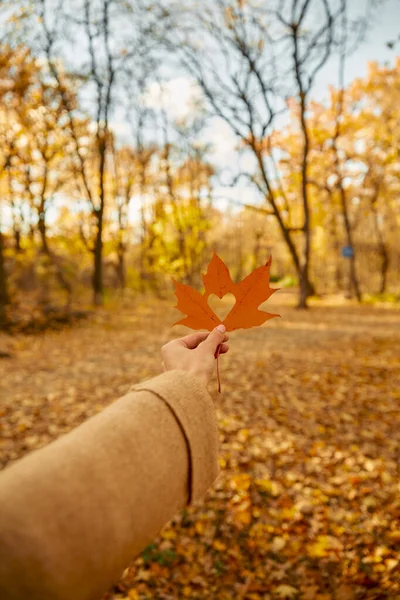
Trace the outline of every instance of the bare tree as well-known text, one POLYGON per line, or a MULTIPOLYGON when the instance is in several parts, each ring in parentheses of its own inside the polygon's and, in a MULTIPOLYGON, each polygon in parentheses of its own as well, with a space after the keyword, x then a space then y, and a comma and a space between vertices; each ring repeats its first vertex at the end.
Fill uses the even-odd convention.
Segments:
MULTIPOLYGON (((47 217, 50 206, 54 203, 55 196, 62 188, 70 176, 68 153, 66 151, 70 141, 68 128, 64 128, 64 114, 62 98, 58 90, 44 81, 45 75, 38 72, 33 97, 17 108, 18 118, 27 141, 25 146, 16 157, 14 173, 17 184, 25 186, 25 190, 30 206, 37 218, 37 227, 40 237, 42 254, 46 256, 49 262, 54 269, 58 282, 66 294, 67 305, 71 303, 72 287, 64 272, 58 256, 51 247, 48 236, 48 230, 47 217)), ((18 235, 18 229, 15 233, 17 239, 18 235)))
MULTIPOLYGON (((81 26, 81 32, 85 35, 88 52, 89 66, 84 77, 93 84, 95 92, 95 144, 96 180, 89 193, 87 199, 90 203, 92 214, 95 224, 95 235, 92 250, 94 259, 93 280, 93 296, 94 304, 98 305, 102 304, 103 294, 103 236, 106 201, 106 171, 107 155, 111 138, 109 126, 112 97, 116 76, 117 64, 110 43, 111 26, 110 21, 110 10, 114 0, 103 0, 94 7, 90 0, 85 0, 83 4, 83 19, 79 14, 78 19, 73 18, 74 23, 81 26), (93 187, 97 188, 97 193, 94 192, 93 187)), ((86 182, 85 187, 87 192, 90 184, 86 182)), ((87 177, 86 173, 82 172, 82 177, 87 177)))
MULTIPOLYGON (((8 323, 7 314, 7 307, 9 303, 8 281, 5 260, 5 244, 2 230, 1 215, 1 203, 0 206, 0 330, 6 329, 8 323)), ((10 155, 8 155, 3 164, 0 174, 6 170, 10 159, 10 155)))
POLYGON ((204 251, 207 245, 207 232, 209 228, 208 211, 212 196, 212 190, 211 179, 216 173, 215 169, 208 160, 209 144, 202 142, 203 133, 206 122, 205 115, 200 105, 195 116, 182 118, 175 126, 177 136, 176 145, 180 149, 181 163, 177 171, 177 178, 180 186, 184 188, 188 198, 187 206, 183 205, 181 209, 183 219, 185 265, 187 282, 193 285, 196 278, 201 281, 200 275, 204 259, 204 251))
POLYGON ((112 162, 114 140, 111 122, 118 99, 120 77, 129 62, 134 60, 142 43, 143 33, 139 27, 129 28, 134 10, 130 2, 122 3, 117 0, 76 0, 68 5, 59 3, 55 14, 53 0, 40 0, 40 12, 45 50, 51 72, 61 91, 72 137, 74 141, 75 170, 80 179, 80 190, 89 207, 94 231, 92 238, 86 241, 86 245, 93 255, 93 300, 96 305, 102 304, 103 290, 103 240, 106 209, 111 200, 107 186, 107 171, 112 162), (89 153, 79 133, 79 126, 76 122, 77 116, 77 105, 67 90, 66 81, 72 77, 80 83, 79 92, 82 106, 82 96, 86 95, 87 115, 91 116, 94 129, 92 147, 89 153), (66 48, 73 42, 80 48, 73 60, 69 58, 66 48), (58 59, 63 55, 69 71, 67 78, 58 59), (49 15, 51 6, 53 10, 49 15))
POLYGON ((9 303, 9 297, 8 292, 7 279, 5 267, 4 250, 4 241, 3 234, 0 227, 0 330, 6 328, 7 324, 7 314, 6 310, 9 303))
MULTIPOLYGON (((155 111, 151 108, 146 100, 146 92, 149 86, 157 72, 157 63, 153 52, 154 48, 152 39, 148 38, 142 45, 143 52, 140 52, 134 64, 128 66, 125 72, 125 109, 126 119, 128 123, 133 151, 132 171, 132 186, 131 191, 140 205, 139 258, 139 271, 141 291, 145 290, 145 282, 152 276, 148 267, 151 259, 146 247, 152 243, 152 239, 148 240, 151 229, 148 225, 146 214, 146 200, 150 186, 150 169, 152 160, 158 149, 157 129, 154 125, 156 118, 155 111)), ((131 198, 124 203, 130 202, 131 198)))
POLYGON ((379 293, 383 295, 386 291, 387 283, 387 278, 390 262, 389 253, 382 228, 378 208, 378 200, 382 181, 378 177, 374 182, 374 193, 371 198, 371 208, 373 216, 374 224, 378 245, 378 250, 381 258, 380 275, 380 282, 379 293))
POLYGON ((22 236, 22 229, 25 221, 23 211, 23 199, 21 198, 22 194, 18 194, 15 189, 14 181, 16 177, 15 169, 10 165, 8 169, 8 198, 12 214, 12 227, 14 239, 14 250, 17 255, 22 252, 21 238, 22 236))
POLYGON ((340 39, 339 44, 339 88, 337 96, 335 122, 335 130, 332 139, 332 148, 334 159, 334 171, 336 178, 335 186, 340 198, 341 214, 342 214, 346 237, 346 244, 351 249, 349 259, 349 294, 351 295, 353 290, 358 301, 361 302, 361 294, 356 265, 356 255, 350 218, 348 204, 348 200, 344 183, 344 177, 340 157, 340 150, 339 146, 341 134, 341 126, 345 95, 345 84, 344 80, 346 55, 349 50, 348 47, 347 0, 341 0, 341 12, 342 22, 340 39))
MULTIPOLYGON (((33 58, 27 49, 15 48, 5 44, 0 44, 0 98, 1 102, 0 135, 1 142, 0 155, 0 179, 7 177, 14 158, 17 153, 17 145, 18 133, 15 127, 15 107, 22 103, 32 84, 35 65, 33 58)), ((0 329, 7 328, 7 307, 10 301, 4 252, 5 244, 1 222, 0 224, 0 329)), ((0 198, 2 202, 5 198, 0 198)))
POLYGON ((200 11, 187 10, 185 31, 175 33, 169 41, 170 47, 174 47, 184 66, 197 82, 206 97, 211 113, 227 122, 244 150, 253 157, 255 165, 253 172, 243 174, 261 193, 276 220, 293 262, 300 284, 299 307, 307 307, 307 298, 313 291, 309 273, 311 250, 311 211, 308 180, 310 143, 307 119, 307 111, 311 93, 318 73, 327 62, 333 50, 336 31, 341 26, 342 4, 336 0, 298 0, 267 2, 244 2, 237 0, 217 0, 203 4, 200 11), (294 97, 299 105, 299 126, 303 139, 299 197, 302 207, 300 220, 285 191, 277 165, 278 148, 274 147, 273 134, 288 99, 294 97))
MULTIPOLYGON (((387 291, 387 279, 390 263, 390 253, 386 237, 388 233, 383 226, 385 214, 384 208, 386 208, 387 216, 386 221, 395 224, 396 220, 389 210, 390 202, 390 178, 388 164, 384 161, 374 165, 374 157, 365 156, 363 160, 367 166, 367 170, 363 182, 362 196, 366 197, 370 207, 374 232, 376 237, 378 253, 381 261, 380 266, 380 280, 378 293, 383 294, 387 291)), ((384 111, 384 117, 389 117, 388 111, 384 111)))
MULTIPOLYGON (((90 19, 90 3, 86 1, 78 7, 74 6, 77 12, 74 16, 75 23, 84 31, 88 39, 87 50, 90 56, 88 73, 79 73, 79 78, 84 81, 95 79, 97 98, 96 144, 100 159, 98 163, 99 173, 99 193, 95 194, 90 176, 89 154, 85 145, 82 141, 80 124, 77 120, 77 104, 75 94, 71 93, 71 80, 75 78, 66 73, 59 54, 62 55, 63 29, 66 25, 67 16, 63 13, 61 4, 54 5, 51 0, 38 0, 38 11, 41 27, 40 46, 39 50, 45 53, 50 73, 56 84, 61 97, 72 139, 75 158, 75 173, 79 178, 83 192, 90 207, 96 225, 95 244, 91 247, 87 244, 94 256, 93 285, 93 300, 95 304, 102 304, 102 258, 103 222, 105 201, 104 184, 106 141, 106 134, 108 130, 108 113, 112 82, 107 79, 105 84, 97 73, 96 53, 94 47, 94 36, 90 19), (104 95, 106 99, 105 120, 103 120, 104 114, 104 95), (96 202, 97 195, 101 198, 96 202)), ((106 2, 103 15, 103 26, 105 21, 108 36, 108 11, 109 3, 106 2)))

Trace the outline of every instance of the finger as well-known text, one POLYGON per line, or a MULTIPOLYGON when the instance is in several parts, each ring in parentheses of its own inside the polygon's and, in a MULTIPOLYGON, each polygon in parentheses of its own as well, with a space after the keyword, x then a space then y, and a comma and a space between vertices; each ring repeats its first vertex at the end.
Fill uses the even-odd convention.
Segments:
POLYGON ((218 358, 219 355, 228 352, 229 348, 229 345, 225 343, 218 345, 213 357, 218 358))
POLYGON ((224 342, 221 346, 219 354, 224 354, 228 352, 229 350, 229 344, 225 343, 224 342))
POLYGON ((163 362, 162 361, 161 366, 163 371, 165 372, 166 370, 165 363, 163 362))
POLYGON ((207 338, 209 332, 197 332, 181 338, 171 340, 162 346, 161 351, 162 357, 169 353, 173 348, 179 347, 187 349, 191 349, 195 348, 203 341, 207 338))
POLYGON ((224 342, 225 338, 225 326, 222 324, 220 324, 210 333, 205 341, 201 345, 202 350, 207 353, 211 352, 214 354, 218 346, 224 342))
MULTIPOLYGON (((179 339, 175 341, 189 349, 194 349, 201 343, 206 340, 210 333, 208 332, 197 332, 179 339)), ((227 334, 225 334, 222 341, 224 342, 228 341, 229 337, 227 334)))
POLYGON ((195 332, 177 340, 176 340, 179 344, 184 346, 189 349, 194 349, 209 336, 209 332, 195 332))

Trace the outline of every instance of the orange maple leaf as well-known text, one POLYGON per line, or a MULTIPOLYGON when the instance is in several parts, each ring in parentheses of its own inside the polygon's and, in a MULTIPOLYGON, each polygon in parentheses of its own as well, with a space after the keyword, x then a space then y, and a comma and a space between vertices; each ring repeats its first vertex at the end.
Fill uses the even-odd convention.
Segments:
POLYGON ((269 287, 271 258, 262 266, 256 269, 236 285, 232 280, 228 268, 215 252, 208 266, 207 272, 203 277, 205 292, 201 294, 190 286, 174 281, 176 287, 175 292, 178 302, 176 307, 181 313, 188 315, 174 324, 181 324, 193 329, 205 329, 210 331, 222 322, 225 326, 227 331, 231 331, 241 328, 248 328, 261 325, 268 320, 279 315, 265 312, 258 309, 259 305, 267 300, 276 290, 269 287), (236 303, 223 321, 213 311, 208 304, 208 297, 212 294, 216 294, 220 299, 228 293, 232 293, 236 299, 236 303))

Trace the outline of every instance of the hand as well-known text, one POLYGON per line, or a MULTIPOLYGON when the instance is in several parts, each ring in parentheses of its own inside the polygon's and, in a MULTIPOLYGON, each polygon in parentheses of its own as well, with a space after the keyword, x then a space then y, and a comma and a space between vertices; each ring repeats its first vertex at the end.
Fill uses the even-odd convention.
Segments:
POLYGON ((211 380, 216 362, 215 357, 218 346, 221 344, 220 354, 228 353, 229 345, 226 343, 229 338, 225 331, 225 327, 221 324, 216 327, 211 333, 205 332, 197 332, 179 339, 173 340, 163 346, 161 350, 163 361, 163 367, 165 371, 176 369, 181 369, 191 373, 206 385, 211 380))

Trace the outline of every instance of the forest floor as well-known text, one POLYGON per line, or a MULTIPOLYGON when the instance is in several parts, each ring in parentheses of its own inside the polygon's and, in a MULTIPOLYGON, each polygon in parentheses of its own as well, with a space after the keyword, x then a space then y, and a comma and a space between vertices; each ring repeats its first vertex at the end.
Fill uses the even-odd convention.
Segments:
MULTIPOLYGON (((204 500, 176 517, 134 563, 106 598, 111 599, 215 599, 270 600, 278 599, 325 600, 400 599, 400 312, 394 309, 318 304, 304 313, 291 308, 291 294, 276 294, 267 305, 283 317, 269 321, 263 327, 231 333, 230 354, 221 357, 222 394, 218 396, 212 383, 220 429, 220 477, 204 500)), ((159 348, 166 340, 188 333, 184 327, 169 327, 179 317, 170 301, 145 300, 122 308, 105 309, 77 326, 34 336, 0 337, 0 349, 11 356, 0 361, 0 462, 3 466, 63 434, 127 391, 131 384, 160 372, 159 348)))

